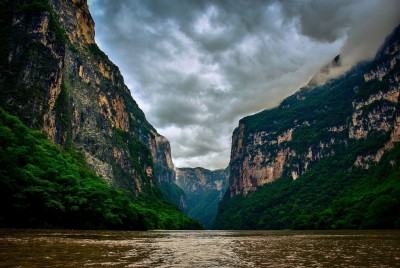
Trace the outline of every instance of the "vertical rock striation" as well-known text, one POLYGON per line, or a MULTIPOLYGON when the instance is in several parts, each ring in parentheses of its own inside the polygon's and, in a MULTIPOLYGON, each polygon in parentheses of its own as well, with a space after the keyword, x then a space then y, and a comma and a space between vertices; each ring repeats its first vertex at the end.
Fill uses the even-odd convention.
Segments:
MULTIPOLYGON (((288 176, 295 180, 310 169, 322 159, 335 155, 339 151, 345 150, 351 140, 371 140, 379 136, 382 141, 378 147, 364 152, 355 159, 354 165, 367 168, 374 162, 378 162, 384 153, 394 147, 394 143, 399 141, 399 98, 400 94, 399 81, 400 51, 399 46, 400 27, 397 27, 392 35, 388 38, 376 57, 374 61, 362 64, 343 76, 319 86, 313 81, 293 95, 282 102, 279 107, 261 112, 255 115, 243 118, 233 133, 230 165, 229 196, 246 195, 263 185, 274 181, 284 176, 288 176)), ((340 63, 338 56, 329 66, 334 67, 340 63)))
POLYGON ((175 181, 175 174, 168 140, 160 135, 147 121, 145 116, 131 96, 119 70, 97 46, 94 39, 95 35, 94 22, 90 14, 86 0, 16 0, 5 4, 1 33, 6 39, 1 46, 0 94, 2 107, 18 116, 30 127, 41 130, 47 134, 50 139, 66 148, 73 147, 83 153, 87 161, 94 171, 114 186, 126 188, 136 195, 142 192, 152 192, 156 184, 175 181))
POLYGON ((400 142, 400 101, 399 79, 400 75, 400 26, 398 26, 385 42, 373 60, 361 63, 345 74, 322 85, 315 85, 311 83, 283 101, 279 106, 242 119, 232 136, 231 164, 228 192, 220 203, 214 226, 218 229, 385 229, 400 228, 400 182, 400 142))

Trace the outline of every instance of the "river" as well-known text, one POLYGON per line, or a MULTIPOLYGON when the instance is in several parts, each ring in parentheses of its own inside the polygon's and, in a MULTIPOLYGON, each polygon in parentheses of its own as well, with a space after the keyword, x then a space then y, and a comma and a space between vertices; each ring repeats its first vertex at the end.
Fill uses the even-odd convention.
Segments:
POLYGON ((114 231, 79 231, 57 230, 20 230, 0 229, 0 267, 400 267, 400 231, 158 231, 136 232, 114 231))

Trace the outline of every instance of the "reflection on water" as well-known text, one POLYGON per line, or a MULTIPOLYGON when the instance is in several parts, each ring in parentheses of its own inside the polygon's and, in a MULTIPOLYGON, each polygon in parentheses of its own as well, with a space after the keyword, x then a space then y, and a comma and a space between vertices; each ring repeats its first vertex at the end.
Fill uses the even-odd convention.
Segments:
POLYGON ((400 231, 251 231, 160 231, 138 232, 82 231, 24 230, 0 230, 0 267, 400 267, 400 231))

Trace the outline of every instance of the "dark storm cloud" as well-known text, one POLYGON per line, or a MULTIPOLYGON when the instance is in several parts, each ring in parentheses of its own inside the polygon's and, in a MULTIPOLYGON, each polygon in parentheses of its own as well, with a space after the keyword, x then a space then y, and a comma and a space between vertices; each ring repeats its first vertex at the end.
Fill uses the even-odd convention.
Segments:
POLYGON ((319 41, 328 42, 332 42, 343 35, 351 20, 351 18, 355 8, 364 4, 363 1, 346 0, 326 1, 315 1, 297 1, 283 2, 287 4, 283 6, 284 15, 289 18, 297 18, 298 20, 301 33, 319 41))
POLYGON ((117 0, 90 0, 89 5, 96 24, 96 39, 100 46, 120 68, 133 95, 151 123, 171 141, 174 161, 177 166, 202 166, 210 168, 220 168, 226 166, 229 161, 231 134, 238 121, 242 117, 273 106, 305 84, 317 70, 336 55, 341 52, 344 65, 342 72, 361 60, 372 57, 385 36, 399 23, 399 2, 395 0, 361 0, 313 1, 309 0, 265 1, 228 0, 218 1, 151 0, 143 1, 117 0))

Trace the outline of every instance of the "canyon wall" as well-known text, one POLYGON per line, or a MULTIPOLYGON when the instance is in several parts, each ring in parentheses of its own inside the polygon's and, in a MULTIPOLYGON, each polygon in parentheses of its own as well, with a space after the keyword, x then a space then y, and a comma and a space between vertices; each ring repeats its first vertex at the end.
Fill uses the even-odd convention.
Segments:
POLYGON ((1 55, 2 67, 0 72, 1 104, 5 109, 18 116, 30 127, 43 131, 52 140, 66 149, 73 148, 82 153, 95 172, 112 185, 127 189, 136 195, 142 192, 152 192, 155 185, 165 181, 169 183, 175 180, 174 166, 171 159, 170 145, 167 139, 159 134, 148 122, 145 116, 131 95, 119 70, 98 47, 95 42, 94 22, 90 14, 86 0, 43 0, 27 1, 19 0, 6 4, 4 13, 6 26, 1 29, 4 39, 1 46, 1 55))
POLYGON ((378 148, 364 152, 355 159, 354 165, 367 168, 373 163, 379 161, 384 152, 394 147, 394 143, 399 141, 399 78, 400 53, 399 44, 399 27, 388 39, 377 55, 375 60, 369 63, 363 63, 342 77, 332 80, 321 86, 310 84, 282 102, 278 107, 242 119, 233 133, 230 165, 231 169, 229 185, 230 196, 246 195, 264 184, 271 183, 284 176, 290 176, 294 181, 311 168, 322 159, 333 156, 347 146, 351 140, 368 140, 380 135, 384 141, 378 148))
POLYGON ((400 107, 399 103, 400 93, 399 83, 400 75, 400 25, 386 40, 374 59, 359 64, 345 74, 320 85, 310 83, 291 96, 282 101, 278 107, 255 114, 242 119, 232 135, 229 184, 227 193, 220 203, 213 228, 218 229, 251 229, 400 229, 400 158, 400 107))
POLYGON ((212 227, 217 211, 219 202, 223 197, 227 189, 229 176, 229 168, 218 170, 210 170, 198 167, 199 168, 177 168, 176 170, 177 176, 176 183, 185 193, 187 200, 186 212, 192 217, 202 223, 208 229, 212 227))

